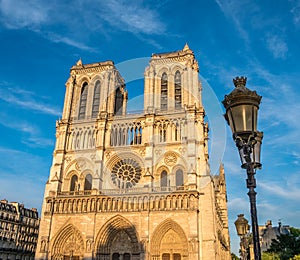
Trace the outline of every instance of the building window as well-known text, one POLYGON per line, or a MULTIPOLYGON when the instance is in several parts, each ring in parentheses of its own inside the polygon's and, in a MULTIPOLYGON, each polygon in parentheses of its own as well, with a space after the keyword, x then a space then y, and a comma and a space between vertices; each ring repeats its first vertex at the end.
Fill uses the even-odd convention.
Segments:
POLYGON ((115 115, 122 115, 123 109, 123 100, 124 98, 122 93, 120 89, 120 88, 119 86, 116 90, 115 97, 115 115))
POLYGON ((170 254, 169 253, 166 253, 162 254, 162 260, 170 260, 171 258, 170 259, 170 254))
POLYGON ((161 187, 167 187, 168 185, 168 180, 167 173, 164 169, 161 173, 160 178, 160 183, 161 187))
POLYGON ((100 102, 100 82, 99 80, 95 83, 94 92, 93 100, 92 113, 92 118, 96 118, 98 114, 99 110, 100 102))
POLYGON ((182 185, 184 184, 183 171, 180 169, 176 171, 175 180, 176 178, 176 187, 184 186, 182 185))
POLYGON ((79 190, 78 178, 77 175, 73 175, 71 179, 70 187, 70 191, 75 191, 79 190))
POLYGON ((85 178, 84 186, 84 190, 91 190, 92 188, 92 176, 91 174, 87 174, 85 178))
POLYGON ((175 84, 175 109, 179 109, 183 106, 181 105, 182 103, 182 96, 181 79, 181 75, 179 71, 176 71, 174 80, 175 84))
POLYGON ((181 255, 177 253, 173 254, 173 260, 181 260, 181 255))
POLYGON ((165 73, 162 74, 161 83, 161 110, 167 110, 168 104, 168 87, 167 74, 165 73))
POLYGON ((81 90, 80 103, 79 108, 79 112, 78 119, 84 119, 85 117, 87 103, 88 87, 88 83, 85 82, 82 87, 81 90))

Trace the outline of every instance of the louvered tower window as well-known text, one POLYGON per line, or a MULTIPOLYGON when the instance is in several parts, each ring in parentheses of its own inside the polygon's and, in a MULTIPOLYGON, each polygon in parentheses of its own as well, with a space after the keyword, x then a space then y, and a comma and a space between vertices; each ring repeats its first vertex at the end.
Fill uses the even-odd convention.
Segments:
POLYGON ((93 100, 92 113, 92 118, 96 118, 99 112, 100 100, 100 82, 99 80, 95 83, 94 92, 93 100))
POLYGON ((88 83, 85 82, 82 87, 81 92, 80 102, 79 111, 78 119, 83 119, 85 118, 87 102, 88 88, 88 83))
POLYGON ((167 110, 168 104, 168 87, 167 74, 165 73, 162 74, 161 83, 161 110, 167 110))
POLYGON ((181 75, 179 71, 176 71, 175 76, 175 80, 174 78, 175 84, 175 109, 180 109, 182 106, 182 96, 181 79, 181 75))

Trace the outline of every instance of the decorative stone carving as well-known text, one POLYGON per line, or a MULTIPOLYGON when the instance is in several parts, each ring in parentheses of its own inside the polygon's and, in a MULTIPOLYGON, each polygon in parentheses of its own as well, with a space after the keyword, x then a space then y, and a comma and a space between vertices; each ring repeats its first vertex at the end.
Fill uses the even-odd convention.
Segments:
POLYGON ((177 157, 175 153, 173 152, 167 152, 165 155, 164 160, 165 164, 169 166, 171 166, 175 165, 177 161, 177 157))
POLYGON ((130 188, 137 184, 138 183, 141 177, 142 170, 141 167, 135 160, 131 159, 122 159, 115 164, 112 170, 112 172, 111 177, 114 184, 120 188, 130 188))

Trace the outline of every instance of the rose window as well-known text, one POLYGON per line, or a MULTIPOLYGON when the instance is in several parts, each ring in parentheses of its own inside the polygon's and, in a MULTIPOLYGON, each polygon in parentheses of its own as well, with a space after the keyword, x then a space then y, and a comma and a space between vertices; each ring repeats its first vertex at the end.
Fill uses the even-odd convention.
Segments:
POLYGON ((130 188, 137 184, 138 183, 141 177, 141 173, 142 171, 140 166, 135 160, 131 159, 122 159, 115 164, 112 170, 112 172, 111 177, 113 182, 117 187, 122 188, 130 188))

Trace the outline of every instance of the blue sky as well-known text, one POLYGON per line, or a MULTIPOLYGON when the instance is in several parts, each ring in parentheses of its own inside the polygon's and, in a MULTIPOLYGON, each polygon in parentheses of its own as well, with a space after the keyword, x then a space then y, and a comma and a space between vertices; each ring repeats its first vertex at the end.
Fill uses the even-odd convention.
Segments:
MULTIPOLYGON (((68 1, 0 0, 0 36, 1 42, 0 55, 2 63, 0 73, 0 129, 1 133, 0 146, 1 163, 0 168, 0 197, 13 201, 24 202, 27 207, 41 208, 44 186, 49 174, 55 139, 55 122, 61 115, 65 88, 64 84, 69 76, 69 69, 81 57, 84 64, 112 59, 116 64, 132 59, 147 57, 156 52, 167 52, 182 49, 186 41, 194 52, 199 63, 201 76, 206 83, 203 90, 204 102, 207 108, 207 119, 211 124, 211 147, 218 150, 217 154, 212 151, 213 170, 221 159, 225 163, 227 181, 230 230, 233 251, 237 252, 238 242, 233 223, 238 213, 244 213, 250 221, 249 206, 245 180, 246 174, 240 167, 238 154, 231 138, 231 134, 222 117, 222 108, 219 101, 233 89, 232 78, 243 75, 248 77, 247 87, 254 89, 263 97, 259 113, 259 130, 264 132, 262 151, 263 168, 257 172, 257 203, 259 224, 263 224, 270 218, 275 225, 279 219, 285 224, 300 228, 300 168, 300 102, 299 76, 300 72, 300 1, 294 0, 261 1, 257 0, 173 1, 162 1, 78 0, 68 1), (226 144, 219 139, 226 134, 226 144)), ((143 92, 143 81, 139 80, 128 84, 129 98, 139 95, 143 92)))

